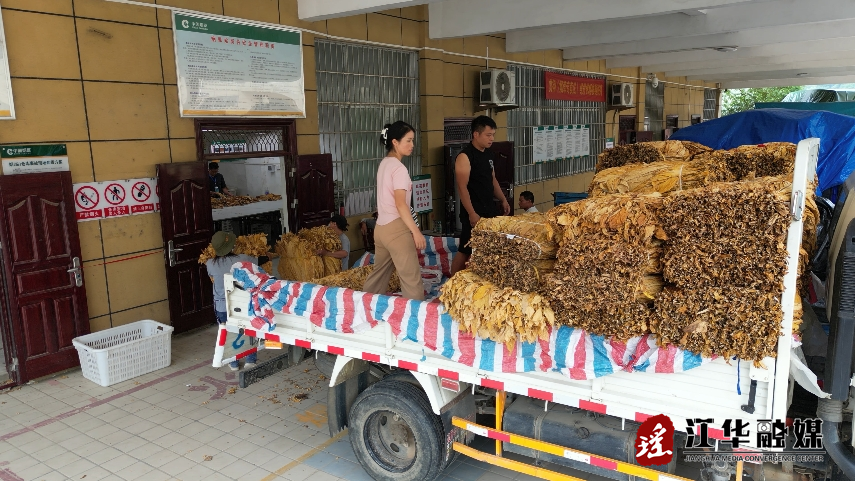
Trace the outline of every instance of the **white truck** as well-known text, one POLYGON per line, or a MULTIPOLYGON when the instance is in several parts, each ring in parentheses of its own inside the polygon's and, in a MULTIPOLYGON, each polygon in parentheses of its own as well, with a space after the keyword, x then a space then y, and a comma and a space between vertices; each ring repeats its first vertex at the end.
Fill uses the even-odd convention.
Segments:
POLYGON ((819 399, 818 417, 822 418, 823 462, 804 462, 798 458, 781 457, 781 464, 752 465, 724 457, 706 459, 695 479, 722 481, 752 469, 770 479, 791 479, 799 473, 825 473, 828 478, 844 475, 855 481, 855 458, 838 433, 845 419, 851 420, 850 383, 852 379, 855 335, 855 195, 848 198, 840 216, 830 257, 835 269, 834 291, 829 293, 831 332, 824 388, 805 365, 799 346, 791 333, 805 193, 815 173, 819 144, 818 138, 799 142, 795 163, 790 224, 787 241, 789 271, 784 278, 783 319, 776 357, 764 359, 763 366, 719 358, 680 373, 619 372, 586 380, 574 380, 559 372, 503 373, 458 363, 416 342, 396 336, 389 322, 379 322, 373 328, 351 333, 330 330, 307 317, 276 312, 274 330, 253 328, 249 308, 253 295, 231 276, 226 276, 228 322, 222 329, 213 366, 218 367, 236 357, 223 352, 226 336, 240 335, 258 338, 258 349, 271 342, 287 343, 290 357, 285 366, 299 362, 310 349, 323 359, 334 359, 328 398, 328 419, 331 436, 346 427, 356 456, 369 474, 379 480, 430 480, 437 477, 457 453, 546 479, 577 479, 538 466, 542 461, 614 479, 686 479, 675 475, 676 455, 668 463, 647 468, 635 462, 639 425, 651 416, 664 415, 674 424, 674 451, 682 450, 688 438, 695 447, 703 434, 709 438, 707 453, 737 452, 750 463, 759 459, 751 453, 792 453, 792 435, 785 447, 761 447, 754 431, 767 428, 766 421, 787 420, 796 382, 819 399), (467 445, 477 435, 497 440, 496 453, 477 451, 467 445), (748 423, 750 434, 736 449, 728 441, 735 435, 736 419, 748 423), (476 414, 495 414, 495 425, 486 426, 475 423, 476 414), (505 452, 517 453, 534 459, 529 463, 506 457, 505 452))

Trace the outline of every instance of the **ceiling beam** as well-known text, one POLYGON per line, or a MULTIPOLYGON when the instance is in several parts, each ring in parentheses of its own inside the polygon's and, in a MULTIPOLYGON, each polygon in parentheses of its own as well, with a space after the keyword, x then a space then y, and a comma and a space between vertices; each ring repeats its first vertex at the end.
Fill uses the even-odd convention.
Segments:
POLYGON ((678 70, 666 70, 665 72, 667 77, 683 77, 681 76, 706 78, 723 74, 747 73, 759 71, 796 69, 806 70, 843 67, 851 67, 855 68, 855 51, 846 56, 839 56, 830 59, 804 60, 790 62, 768 63, 757 63, 745 65, 723 65, 711 66, 708 68, 701 68, 678 70))
POLYGON ((848 60, 855 59, 855 43, 853 43, 848 51, 819 52, 807 54, 789 55, 785 54, 779 55, 699 61, 692 61, 647 65, 641 67, 643 72, 667 72, 679 75, 687 75, 680 72, 736 67, 770 65, 801 62, 848 60))
POLYGON ((658 66, 669 64, 688 62, 715 62, 773 56, 781 56, 807 54, 813 54, 819 52, 836 52, 849 51, 855 49, 855 37, 827 39, 813 41, 785 42, 746 48, 740 48, 734 52, 720 52, 713 50, 700 50, 677 52, 647 54, 612 58, 606 60, 607 68, 638 67, 646 68, 650 65, 650 73, 667 70, 658 66))
POLYGON ((657 38, 661 39, 692 36, 723 34, 751 29, 839 20, 855 18, 855 4, 850 0, 778 0, 770 2, 751 2, 706 11, 705 15, 689 16, 679 13, 651 16, 643 18, 630 18, 600 22, 576 23, 508 32, 506 46, 507 52, 519 52, 558 48, 566 48, 607 43, 634 42, 657 38))
MULTIPOLYGON (((436 39, 479 35, 523 29, 580 22, 607 20, 713 8, 744 3, 751 0, 544 0, 491 0, 487 2, 480 0, 444 0, 430 4, 429 10, 430 18, 429 26, 431 38, 436 39)), ((330 0, 300 0, 300 2, 313 2, 324 3, 330 0)), ((337 3, 346 3, 350 0, 337 0, 337 3)))
POLYGON ((851 37, 855 29, 855 18, 846 20, 779 27, 761 28, 721 34, 671 38, 659 38, 642 41, 594 45, 564 49, 564 60, 577 60, 598 59, 620 56, 672 52, 730 46, 748 47, 787 42, 796 42, 836 38, 851 37))
MULTIPOLYGON (((761 70, 753 72, 735 73, 725 73, 713 75, 707 75, 702 78, 698 78, 691 76, 687 78, 690 80, 700 80, 725 83, 725 82, 739 80, 767 80, 797 78, 802 79, 808 79, 818 77, 840 76, 855 75, 855 66, 845 66, 843 67, 829 67, 813 69, 801 69, 761 70)), ((818 83, 814 81, 808 83, 818 83)))
POLYGON ((735 80, 723 82, 721 87, 725 89, 759 88, 772 87, 810 85, 835 84, 855 83, 855 75, 845 75, 841 76, 815 77, 776 79, 754 80, 735 80))
POLYGON ((415 6, 430 3, 437 0, 298 0, 298 16, 301 20, 310 21, 316 21, 386 10, 396 8, 415 6))

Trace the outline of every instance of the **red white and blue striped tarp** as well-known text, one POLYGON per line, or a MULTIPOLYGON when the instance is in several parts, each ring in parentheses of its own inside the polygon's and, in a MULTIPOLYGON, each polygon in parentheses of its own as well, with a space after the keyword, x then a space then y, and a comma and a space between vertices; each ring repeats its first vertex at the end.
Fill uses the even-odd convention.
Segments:
POLYGON ((353 333, 376 326, 380 322, 388 322, 397 341, 412 341, 447 358, 485 371, 513 373, 543 371, 558 371, 573 379, 582 380, 600 377, 620 371, 635 372, 674 373, 689 370, 711 360, 671 346, 665 348, 657 347, 654 336, 642 336, 621 342, 590 334, 580 329, 564 326, 550 330, 548 339, 531 343, 519 341, 512 347, 460 331, 458 324, 438 301, 425 302, 306 283, 275 280, 253 263, 238 263, 233 266, 233 275, 252 295, 248 310, 254 329, 272 331, 275 327, 274 314, 278 312, 306 317, 315 325, 336 332, 353 333))
MULTIPOLYGON (((459 239, 451 237, 444 237, 426 236, 426 246, 425 250, 419 251, 419 260, 421 265, 426 268, 435 267, 440 268, 445 277, 451 277, 451 264, 453 256, 457 253, 458 247, 459 239)), ((360 267, 369 265, 374 263, 374 254, 366 251, 353 265, 353 267, 360 267)))

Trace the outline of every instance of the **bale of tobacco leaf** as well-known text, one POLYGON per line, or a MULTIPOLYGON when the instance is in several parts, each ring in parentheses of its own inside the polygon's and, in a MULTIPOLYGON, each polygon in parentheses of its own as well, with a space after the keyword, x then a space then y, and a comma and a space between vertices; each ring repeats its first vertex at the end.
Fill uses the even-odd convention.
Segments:
POLYGON ((275 251, 280 257, 278 268, 279 279, 304 282, 323 277, 325 269, 321 257, 316 254, 318 248, 311 244, 306 240, 293 233, 284 233, 275 246, 275 251))
MULTIPOLYGON (((299 237, 309 243, 316 251, 322 249, 330 251, 337 251, 342 249, 342 243, 338 236, 327 226, 321 226, 300 230, 297 234, 299 237)), ((321 260, 324 270, 323 275, 327 276, 341 272, 341 260, 330 256, 322 256, 321 260)))
POLYGON ((588 191, 590 197, 596 197, 608 194, 637 193, 664 193, 701 187, 717 182, 733 181, 733 177, 724 161, 710 158, 699 161, 688 162, 680 161, 666 161, 649 164, 631 164, 620 167, 609 168, 598 172, 593 179, 588 191))
MULTIPOLYGON (((247 235, 237 237, 233 249, 233 253, 247 255, 255 257, 267 256, 269 249, 267 242, 267 236, 263 233, 247 235)), ((201 264, 205 264, 207 260, 215 258, 216 254, 211 243, 203 251, 197 261, 201 264)), ((260 266, 269 274, 273 275, 273 264, 271 260, 260 266)))
POLYGON ((759 145, 747 145, 728 150, 718 150, 699 154, 694 160, 714 160, 725 163, 732 174, 735 180, 750 180, 754 178, 787 175, 792 175, 795 162, 796 145, 788 142, 773 142, 759 145))
POLYGON ((734 356, 740 359, 757 363, 766 357, 775 357, 777 342, 781 330, 782 310, 779 293, 741 287, 709 287, 703 289, 667 288, 659 295, 652 318, 651 329, 657 336, 657 342, 663 346, 672 344, 694 353, 708 357, 718 355, 729 359, 734 356))
POLYGON ((701 144, 686 141, 666 140, 667 141, 643 142, 634 144, 618 145, 613 148, 603 151, 598 157, 596 172, 611 168, 632 164, 645 163, 643 164, 665 161, 674 161, 687 162, 691 160, 697 155, 711 150, 701 144))
POLYGON ((549 239, 545 214, 525 214, 518 216, 503 216, 480 220, 473 230, 470 245, 473 250, 469 265, 476 274, 501 287, 511 288, 524 292, 537 292, 547 273, 552 272, 558 247, 556 241, 549 239))
MULTIPOLYGON (((364 291, 364 285, 367 278, 374 268, 373 264, 365 266, 355 267, 335 274, 312 280, 311 282, 320 285, 331 287, 339 287, 359 291, 364 291)), ((396 271, 393 272, 389 282, 388 292, 395 293, 401 290, 399 278, 396 271)))
POLYGON ((560 236, 560 247, 553 274, 548 275, 542 292, 552 306, 556 316, 556 322, 584 329, 593 334, 624 339, 648 333, 652 303, 664 285, 661 276, 662 244, 667 237, 660 224, 659 217, 663 203, 662 194, 651 194, 624 194, 606 195, 559 206, 548 212, 553 236, 560 236))
POLYGON ((460 330, 505 344, 510 350, 519 339, 526 342, 534 342, 540 339, 548 339, 550 330, 555 325, 555 316, 549 302, 540 294, 521 292, 513 289, 499 287, 467 269, 457 273, 441 287, 440 299, 450 316, 458 322, 460 330))
POLYGON ((712 287, 742 287, 780 294, 782 290, 782 281, 787 269, 786 241, 790 218, 791 182, 783 178, 765 177, 750 181, 722 183, 688 191, 674 192, 666 201, 661 217, 668 239, 664 254, 664 276, 667 281, 688 289, 700 289, 712 287))

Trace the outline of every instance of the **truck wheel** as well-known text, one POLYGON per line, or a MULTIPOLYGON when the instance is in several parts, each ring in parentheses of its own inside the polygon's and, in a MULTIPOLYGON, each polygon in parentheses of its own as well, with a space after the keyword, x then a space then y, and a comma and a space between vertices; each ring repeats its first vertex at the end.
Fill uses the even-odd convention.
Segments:
POLYGON ((349 420, 350 427, 349 436, 355 455, 363 467, 376 481, 430 481, 436 478, 444 468, 444 431, 441 419, 433 413, 426 395, 420 389, 409 383, 397 381, 386 381, 374 385, 360 394, 351 409, 349 420))

